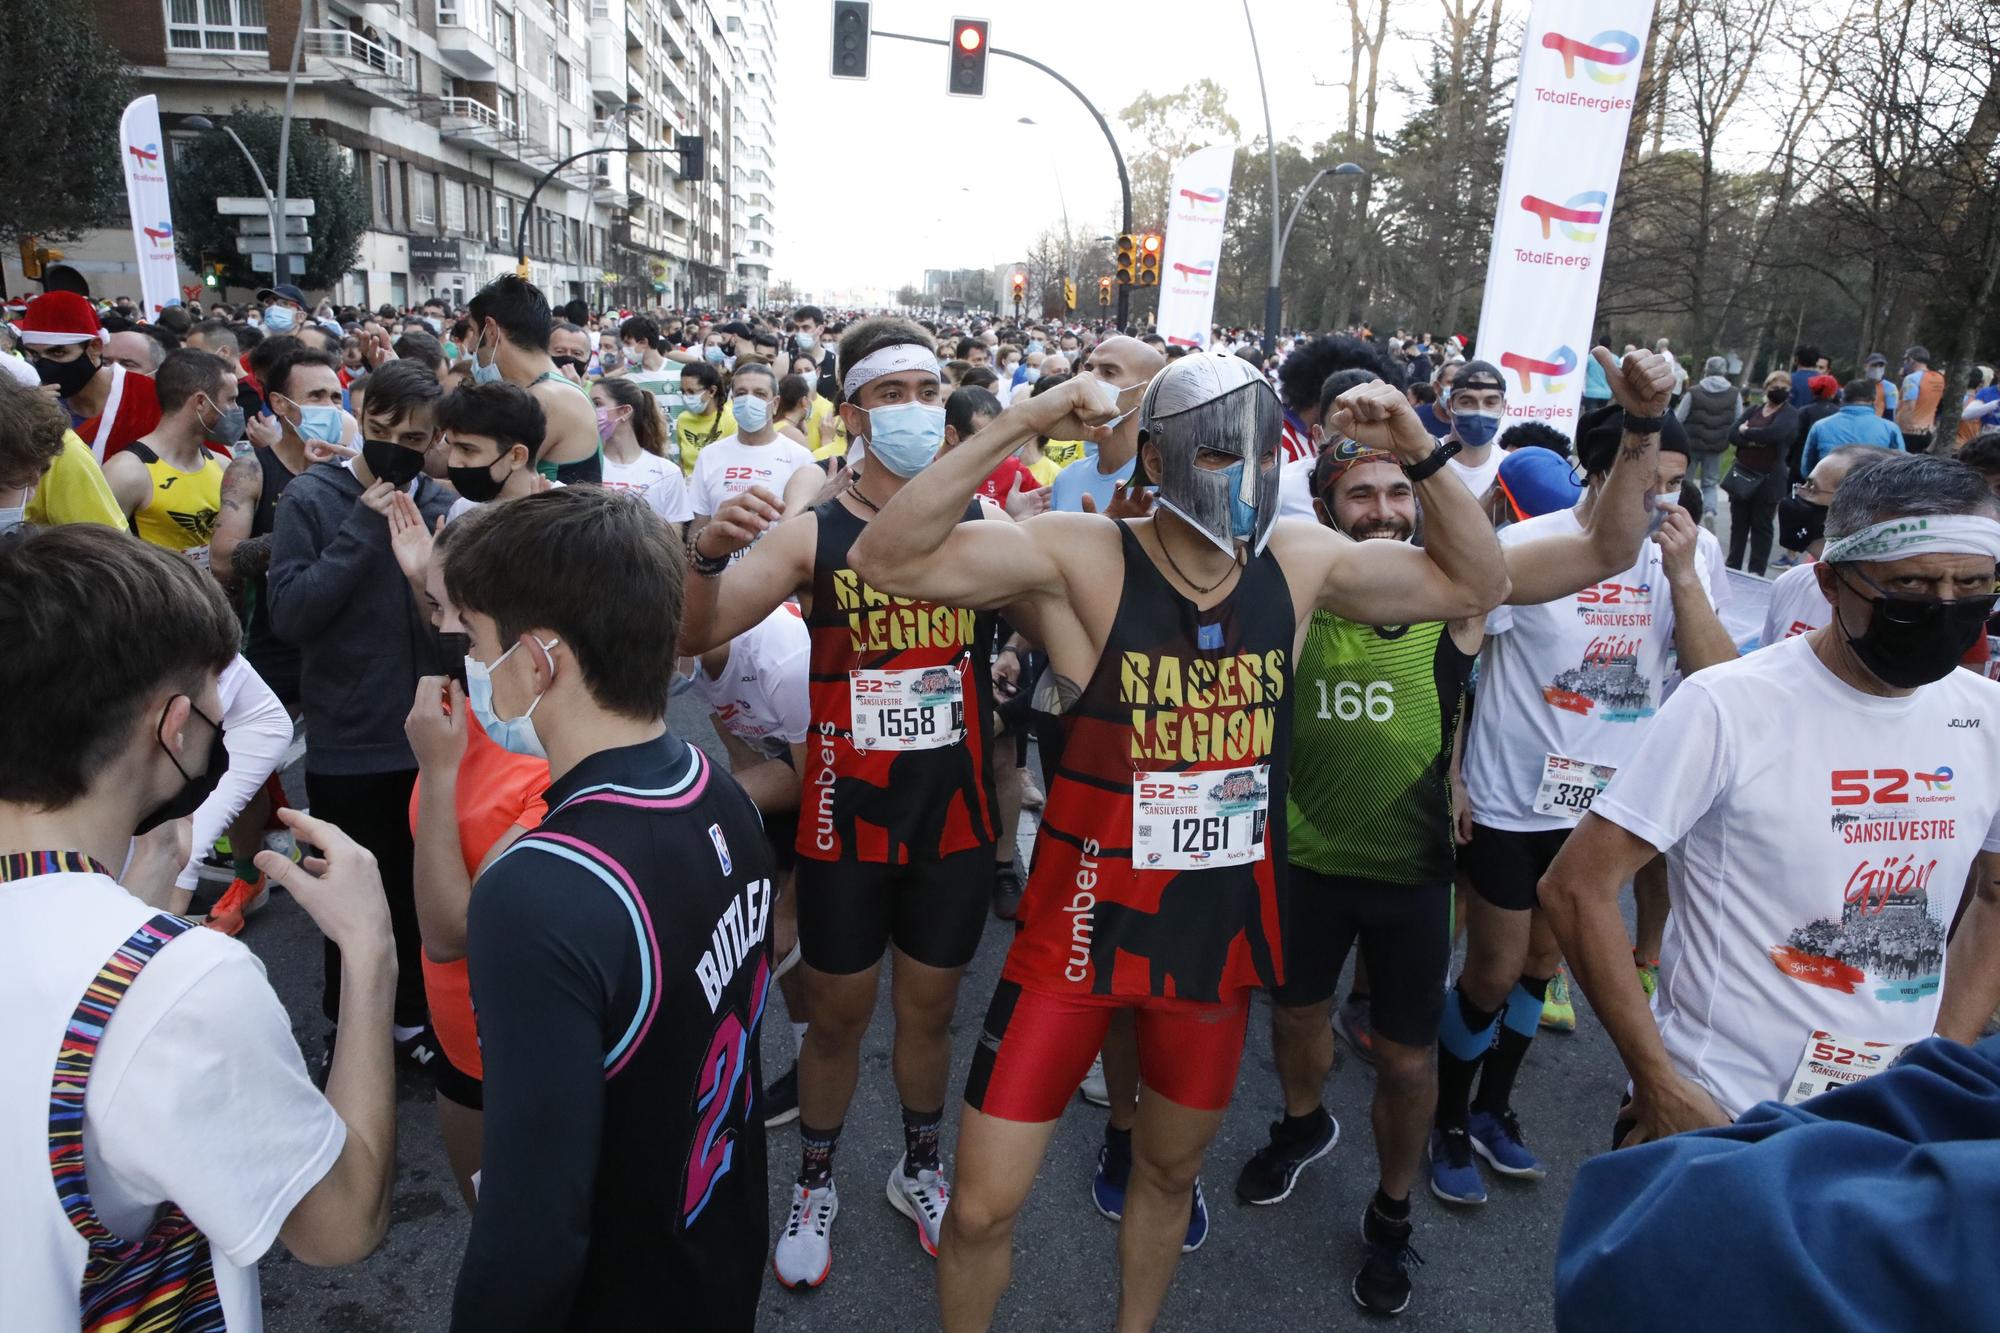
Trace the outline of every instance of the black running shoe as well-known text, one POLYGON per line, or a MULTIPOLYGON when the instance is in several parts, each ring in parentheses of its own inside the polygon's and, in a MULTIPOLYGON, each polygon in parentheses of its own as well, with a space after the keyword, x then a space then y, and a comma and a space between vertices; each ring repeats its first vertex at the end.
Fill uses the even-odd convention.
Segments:
POLYGON ((797 1060, 779 1079, 765 1085, 763 1102, 763 1123, 769 1129, 797 1120, 799 1114, 797 1076, 797 1060))
POLYGON ((1409 1304, 1412 1286, 1407 1270, 1411 1262, 1420 1265, 1424 1262, 1409 1244, 1413 1231, 1410 1220, 1395 1221, 1383 1216, 1372 1204, 1363 1213, 1361 1232, 1368 1254, 1351 1287, 1352 1293, 1358 1304, 1373 1313, 1388 1315, 1400 1314, 1409 1304))
POLYGON ((395 1054, 403 1064, 418 1069, 428 1069, 432 1062, 440 1058, 436 1039, 430 1028, 426 1027, 412 1036, 395 1041, 395 1054))
POLYGON ((1338 1121, 1322 1108, 1317 1126, 1302 1137, 1287 1136, 1283 1121, 1271 1123, 1270 1141, 1247 1162, 1241 1172, 1236 1187, 1237 1196, 1242 1202, 1258 1205, 1275 1204, 1288 1197, 1304 1168, 1330 1151, 1339 1139, 1338 1121))
POLYGON ((1008 862, 996 865, 992 897, 992 909, 995 917, 1004 921, 1014 921, 1024 893, 1024 886, 1016 863, 1008 862))

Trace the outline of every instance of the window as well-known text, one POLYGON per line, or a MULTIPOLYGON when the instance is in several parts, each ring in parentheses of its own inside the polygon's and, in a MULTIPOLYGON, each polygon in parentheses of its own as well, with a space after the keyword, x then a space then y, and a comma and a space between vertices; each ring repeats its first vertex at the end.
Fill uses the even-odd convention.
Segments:
POLYGON ((503 244, 511 243, 512 235, 513 201, 505 196, 495 195, 494 200, 494 212, 493 240, 503 244))
POLYGON ((554 63, 554 76, 553 81, 558 101, 568 101, 572 99, 572 72, 570 64, 564 60, 556 59, 554 63))
POLYGON ((519 123, 517 99, 515 93, 503 89, 498 92, 498 112, 504 123, 503 127, 509 134, 518 132, 519 123))
POLYGON ((511 59, 515 54, 515 17, 512 10, 496 6, 494 13, 494 37, 498 54, 511 59))
POLYGON ((574 133, 573 128, 567 125, 558 125, 558 143, 560 156, 566 158, 572 155, 574 151, 574 133))
POLYGON ((263 0, 166 0, 169 48, 177 50, 200 51, 268 51, 268 42, 263 0))
POLYGON ((391 185, 391 164, 388 158, 376 153, 373 157, 373 174, 374 192, 373 209, 375 218, 384 226, 393 226, 393 195, 391 185))
POLYGON ((463 182, 455 180, 446 180, 444 191, 444 223, 447 233, 463 233, 466 229, 466 188, 463 182))
POLYGON ((415 172, 414 177, 414 196, 413 217, 414 221, 421 224, 434 224, 437 219, 437 177, 430 172, 415 172))

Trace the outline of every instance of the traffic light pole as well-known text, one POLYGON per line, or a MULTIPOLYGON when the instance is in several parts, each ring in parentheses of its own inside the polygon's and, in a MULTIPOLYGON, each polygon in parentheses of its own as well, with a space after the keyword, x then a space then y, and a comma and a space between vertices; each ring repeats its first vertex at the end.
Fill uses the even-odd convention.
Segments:
MULTIPOLYGON (((988 55, 1010 58, 1039 70, 1057 81, 1075 96, 1091 114, 1110 146, 1117 169, 1121 193, 1121 233, 1130 233, 1133 229, 1131 186, 1127 166, 1117 142, 1104 116, 1079 88, 1056 70, 1038 60, 1015 51, 989 46, 988 55)), ((871 29, 871 36, 931 45, 950 47, 949 40, 871 29)), ((1129 289, 1121 283, 1118 287, 1116 319, 1121 330, 1127 325, 1129 289)))
POLYGON ((614 153, 629 154, 678 151, 664 145, 656 147, 592 147, 572 154, 558 161, 539 178, 523 206, 517 238, 517 273, 526 278, 528 227, 536 200, 543 189, 562 169, 584 158, 608 155, 614 153))

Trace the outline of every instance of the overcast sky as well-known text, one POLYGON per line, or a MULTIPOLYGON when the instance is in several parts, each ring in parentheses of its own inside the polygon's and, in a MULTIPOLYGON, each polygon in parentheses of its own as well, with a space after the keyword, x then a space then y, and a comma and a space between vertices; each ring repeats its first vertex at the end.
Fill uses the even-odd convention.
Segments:
MULTIPOLYGON (((1038 230, 1059 220, 1065 200, 1073 226, 1115 229, 1118 189, 1108 148, 1082 104, 1045 74, 1011 60, 991 59, 983 99, 948 97, 945 48, 875 38, 867 82, 830 78, 831 0, 778 0, 776 205, 778 214, 776 275, 824 301, 919 281, 926 268, 982 267, 1017 260, 1038 230)), ((991 43, 1032 56, 1063 72, 1089 95, 1124 140, 1117 112, 1141 92, 1173 92, 1206 75, 1227 88, 1245 142, 1264 133, 1255 66, 1239 0, 875 0, 873 27, 947 39, 954 16, 988 18, 991 43)), ((1347 52, 1345 6, 1331 0, 1251 0, 1277 135, 1316 142, 1344 119, 1347 52)), ((1399 34, 1385 53, 1383 130, 1399 124, 1408 105, 1387 91, 1392 78, 1414 84, 1424 45, 1399 34)), ((1402 4, 1406 24, 1426 20, 1433 7, 1402 4)))

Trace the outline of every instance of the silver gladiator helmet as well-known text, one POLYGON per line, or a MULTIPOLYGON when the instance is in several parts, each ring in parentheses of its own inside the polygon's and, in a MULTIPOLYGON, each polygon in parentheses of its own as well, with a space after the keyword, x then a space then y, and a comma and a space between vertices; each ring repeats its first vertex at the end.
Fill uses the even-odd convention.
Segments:
POLYGON ((1172 361, 1150 381, 1139 408, 1141 432, 1161 454, 1158 502, 1232 554, 1240 541, 1261 555, 1279 512, 1279 455, 1283 418, 1278 395, 1258 370, 1243 358, 1194 353, 1172 361), (1204 450, 1236 456, 1244 461, 1217 469, 1201 469, 1195 459, 1204 450))

